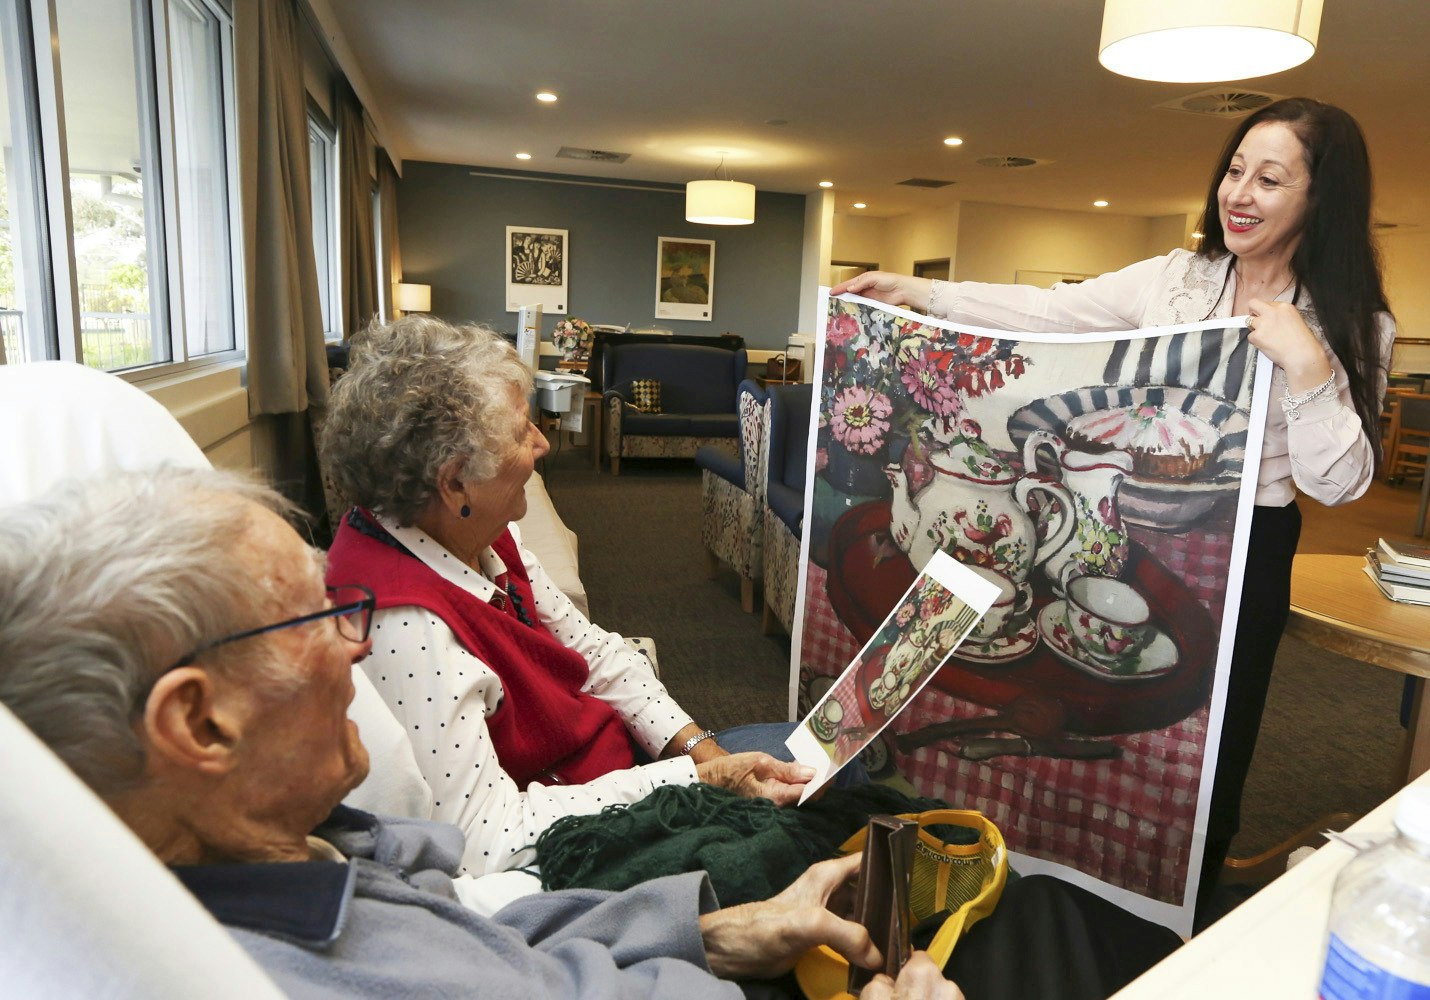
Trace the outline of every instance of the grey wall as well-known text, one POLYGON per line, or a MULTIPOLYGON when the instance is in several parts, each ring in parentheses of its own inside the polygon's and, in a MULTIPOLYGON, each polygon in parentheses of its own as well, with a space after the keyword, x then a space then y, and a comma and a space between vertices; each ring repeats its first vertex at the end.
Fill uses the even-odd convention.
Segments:
MULTIPOLYGON (((788 335, 797 329, 804 208, 804 196, 762 192, 757 195, 756 220, 751 226, 701 226, 684 221, 684 191, 663 192, 476 176, 465 166, 406 161, 398 191, 399 236, 404 280, 432 285, 433 313, 457 321, 477 321, 514 334, 516 314, 505 312, 505 226, 514 225, 569 230, 569 314, 593 323, 664 327, 682 334, 714 336, 727 331, 743 335, 751 348, 784 349, 788 335), (714 313, 710 322, 655 319, 656 254, 658 236, 715 240, 714 313)), ((556 318, 543 317, 543 336, 548 336, 556 318)))

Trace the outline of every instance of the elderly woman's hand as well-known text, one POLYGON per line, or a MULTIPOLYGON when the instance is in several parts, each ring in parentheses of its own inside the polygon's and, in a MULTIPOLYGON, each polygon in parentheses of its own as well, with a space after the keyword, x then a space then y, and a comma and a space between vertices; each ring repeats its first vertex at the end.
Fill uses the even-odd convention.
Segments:
POLYGON ((726 754, 696 765, 697 775, 702 782, 726 789, 745 797, 765 797, 780 806, 797 802, 805 785, 814 775, 813 769, 797 763, 781 761, 765 753, 752 751, 733 754, 726 754))
POLYGON ((832 295, 851 293, 892 305, 905 307, 922 312, 927 312, 932 283, 929 279, 871 270, 835 285, 831 290, 832 295))
POLYGON ((1292 303, 1252 299, 1248 305, 1249 342, 1268 356, 1286 375, 1288 392, 1293 395, 1313 388, 1332 376, 1333 370, 1321 344, 1292 303))
POLYGON ((964 1000, 964 995, 954 983, 944 978, 938 967, 928 956, 926 952, 915 952, 900 972, 896 981, 883 974, 877 975, 860 993, 860 1000, 964 1000))
POLYGON ((824 943, 858 966, 874 969, 882 961, 864 926, 836 915, 839 905, 830 902, 842 893, 858 871, 862 856, 858 853, 813 865, 797 880, 773 899, 728 908, 702 916, 699 923, 710 969, 722 978, 770 978, 787 972, 805 951, 824 943))

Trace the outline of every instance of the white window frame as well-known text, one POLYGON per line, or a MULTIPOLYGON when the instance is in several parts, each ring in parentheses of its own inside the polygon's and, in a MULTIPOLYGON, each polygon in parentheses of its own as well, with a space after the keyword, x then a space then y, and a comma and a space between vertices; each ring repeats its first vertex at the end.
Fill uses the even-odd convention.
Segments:
MULTIPOLYGON (((307 114, 309 136, 318 136, 327 153, 327 164, 324 172, 327 227, 324 235, 327 248, 327 266, 323 267, 315 258, 319 281, 327 287, 328 315, 324 317, 324 340, 330 343, 341 342, 343 335, 340 259, 341 248, 339 231, 338 162, 339 152, 337 131, 335 126, 315 103, 310 101, 307 114)), ((314 238, 318 237, 318 226, 314 218, 314 238)))
MULTIPOLYGON (((168 361, 113 372, 131 382, 142 382, 242 363, 246 357, 246 265, 243 254, 233 17, 230 0, 188 0, 219 20, 222 95, 226 158, 234 349, 188 358, 186 333, 173 317, 182 317, 182 261, 178 243, 178 205, 174 188, 174 149, 172 83, 169 72, 167 0, 130 0, 134 18, 136 74, 139 78, 141 142, 154 142, 159 177, 145 180, 147 240, 151 263, 151 324, 163 331, 171 353, 168 361)), ((73 222, 60 61, 61 38, 55 0, 0 0, 14 9, 18 31, 23 32, 28 14, 28 38, 22 39, 32 51, 37 135, 31 136, 37 149, 44 201, 45 255, 49 282, 53 298, 44 308, 51 313, 53 333, 45 355, 82 364, 80 306, 73 248, 73 222)), ((30 122, 12 121, 12 128, 30 128, 30 122)))

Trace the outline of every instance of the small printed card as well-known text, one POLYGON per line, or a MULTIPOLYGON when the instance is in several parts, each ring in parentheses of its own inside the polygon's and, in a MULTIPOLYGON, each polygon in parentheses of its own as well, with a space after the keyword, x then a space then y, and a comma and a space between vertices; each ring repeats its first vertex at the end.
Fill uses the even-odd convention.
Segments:
POLYGON ((872 637, 785 742, 797 761, 815 769, 817 775, 805 786, 801 804, 828 782, 845 764, 863 750, 923 688, 998 598, 998 588, 944 552, 936 552, 872 637))

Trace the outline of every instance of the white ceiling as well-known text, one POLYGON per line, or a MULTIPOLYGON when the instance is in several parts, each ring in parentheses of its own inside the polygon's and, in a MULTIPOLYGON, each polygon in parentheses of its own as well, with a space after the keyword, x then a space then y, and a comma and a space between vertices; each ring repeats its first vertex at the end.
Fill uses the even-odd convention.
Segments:
MULTIPOLYGON (((722 149, 732 175, 766 190, 808 194, 822 178, 835 180, 838 212, 863 199, 869 216, 890 216, 964 200, 1090 211, 1092 200, 1106 198, 1113 213, 1148 216, 1198 212, 1215 157, 1233 122, 1158 109, 1156 105, 1212 86, 1144 83, 1113 75, 1097 64, 1102 0, 707 0, 703 3, 621 0, 337 0, 319 5, 355 58, 390 143, 402 158, 647 181, 681 182, 710 175, 722 149), (624 166, 554 158, 561 145, 629 152, 624 166), (1051 162, 1019 171, 995 170, 973 162, 987 155, 1022 155, 1051 162), (956 181, 938 192, 893 186, 909 176, 956 181), (537 89, 553 89, 562 99, 551 107, 533 100, 537 89), (941 144, 947 134, 967 140, 956 150, 941 144)), ((1326 0, 1318 53, 1302 67, 1243 85, 1279 95, 1308 95, 1340 105, 1357 117, 1367 133, 1377 178, 1377 218, 1404 225, 1430 226, 1430 198, 1424 178, 1430 147, 1430 0, 1326 0)))

